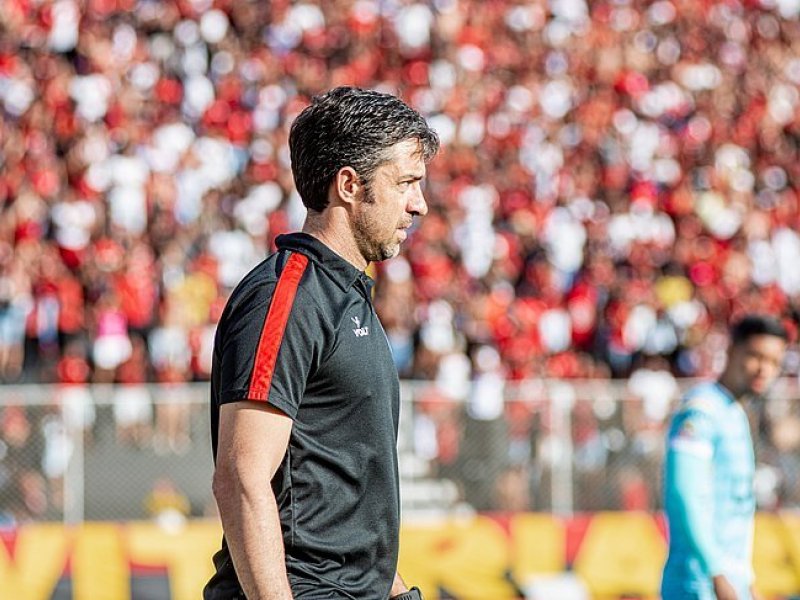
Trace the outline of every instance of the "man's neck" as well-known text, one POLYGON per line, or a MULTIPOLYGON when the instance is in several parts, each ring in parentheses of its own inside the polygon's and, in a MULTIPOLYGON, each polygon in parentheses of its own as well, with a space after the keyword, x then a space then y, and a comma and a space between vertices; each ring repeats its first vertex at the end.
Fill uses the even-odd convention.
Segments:
POLYGON ((321 213, 310 211, 303 226, 302 231, 316 238, 337 254, 363 272, 367 268, 368 263, 361 254, 355 242, 346 214, 340 214, 346 209, 342 208, 330 208, 321 213))
POLYGON ((732 378, 731 374, 726 371, 720 377, 717 382, 720 386, 724 388, 733 399, 738 402, 742 402, 746 394, 735 389, 735 387, 732 383, 732 378))

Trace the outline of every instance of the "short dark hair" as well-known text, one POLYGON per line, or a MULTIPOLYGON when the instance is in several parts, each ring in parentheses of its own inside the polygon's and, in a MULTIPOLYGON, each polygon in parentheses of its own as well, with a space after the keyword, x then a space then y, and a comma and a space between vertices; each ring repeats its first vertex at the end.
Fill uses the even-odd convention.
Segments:
POLYGON ((418 139, 423 160, 430 161, 439 149, 439 138, 420 114, 398 98, 389 94, 352 87, 338 87, 314 98, 311 104, 302 111, 291 126, 289 141, 292 169, 296 187, 305 206, 320 213, 328 206, 328 190, 337 172, 346 165, 352 167, 365 184, 369 183, 376 169, 388 160, 387 150, 394 145, 408 139, 418 139))
POLYGON ((787 342, 789 341, 789 333, 787 329, 780 320, 770 316, 757 314, 748 314, 743 317, 734 324, 731 329, 731 339, 734 346, 748 341, 750 338, 761 335, 767 335, 780 338, 787 342))

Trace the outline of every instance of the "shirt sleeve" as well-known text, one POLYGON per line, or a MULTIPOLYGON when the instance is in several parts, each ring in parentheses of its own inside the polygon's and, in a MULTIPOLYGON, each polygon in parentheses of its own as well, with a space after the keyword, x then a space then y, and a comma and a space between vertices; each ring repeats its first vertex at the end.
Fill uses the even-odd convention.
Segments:
POLYGON ((282 411, 292 418, 296 417, 309 378, 319 363, 325 337, 321 312, 315 301, 298 286, 306 263, 291 260, 297 255, 292 255, 272 291, 266 288, 248 298, 231 310, 219 341, 220 384, 219 399, 221 404, 243 400, 266 402, 282 411))
POLYGON ((679 521, 675 524, 684 532, 705 573, 710 577, 721 574, 721 553, 714 538, 713 527, 714 496, 713 483, 713 460, 715 428, 713 418, 708 411, 690 406, 675 415, 668 437, 666 482, 668 498, 669 518, 679 521))

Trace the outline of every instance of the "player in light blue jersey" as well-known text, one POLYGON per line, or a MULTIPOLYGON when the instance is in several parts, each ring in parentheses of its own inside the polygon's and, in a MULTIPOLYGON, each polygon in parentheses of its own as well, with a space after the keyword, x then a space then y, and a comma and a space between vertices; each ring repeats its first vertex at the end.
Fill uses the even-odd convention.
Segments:
POLYGON ((753 484, 755 465, 749 422, 741 401, 748 397, 763 397, 780 373, 788 339, 787 331, 781 323, 769 317, 752 315, 744 318, 732 328, 726 368, 718 381, 699 384, 686 394, 669 427, 665 469, 665 504, 669 527, 669 553, 663 573, 661 592, 664 600, 753 600, 752 542, 755 507, 753 484))

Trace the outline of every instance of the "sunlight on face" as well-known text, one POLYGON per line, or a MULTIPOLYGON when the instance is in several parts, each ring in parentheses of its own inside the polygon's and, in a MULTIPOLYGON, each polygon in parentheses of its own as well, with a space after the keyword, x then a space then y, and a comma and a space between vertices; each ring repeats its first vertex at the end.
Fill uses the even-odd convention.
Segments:
POLYGON ((756 335, 731 349, 730 359, 732 370, 737 380, 738 393, 747 393, 759 396, 765 394, 780 374, 786 350, 786 342, 781 338, 771 335, 756 335))
POLYGON ((409 139, 394 145, 389 151, 388 160, 376 170, 371 181, 365 188, 364 194, 354 213, 353 222, 353 233, 360 252, 368 262, 385 260, 397 256, 401 243, 407 238, 407 229, 412 225, 414 215, 426 215, 427 207, 421 188, 421 181, 425 175, 426 171, 419 143, 416 139, 409 139))

